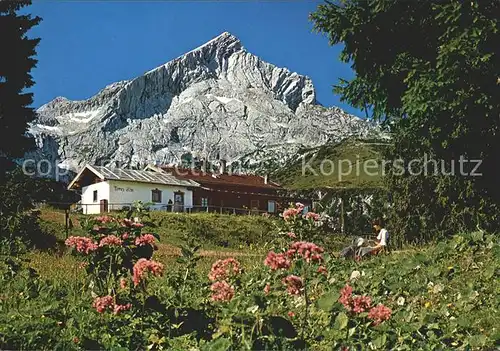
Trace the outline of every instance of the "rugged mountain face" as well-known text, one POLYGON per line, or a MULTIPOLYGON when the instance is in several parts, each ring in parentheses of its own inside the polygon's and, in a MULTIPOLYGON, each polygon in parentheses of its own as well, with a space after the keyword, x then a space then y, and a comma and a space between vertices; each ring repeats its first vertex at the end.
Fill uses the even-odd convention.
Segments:
POLYGON ((35 156, 46 158, 66 169, 77 170, 86 162, 105 165, 138 166, 147 163, 179 163, 188 152, 197 157, 212 160, 223 158, 230 162, 241 161, 250 168, 263 161, 279 164, 295 154, 302 147, 310 147, 341 140, 349 136, 372 137, 380 132, 375 126, 337 108, 326 108, 316 103, 314 87, 309 78, 265 62, 245 50, 237 38, 226 32, 198 48, 183 55, 130 81, 122 81, 109 85, 88 100, 72 101, 60 96, 38 109, 38 119, 29 132, 35 136, 39 147, 35 156))

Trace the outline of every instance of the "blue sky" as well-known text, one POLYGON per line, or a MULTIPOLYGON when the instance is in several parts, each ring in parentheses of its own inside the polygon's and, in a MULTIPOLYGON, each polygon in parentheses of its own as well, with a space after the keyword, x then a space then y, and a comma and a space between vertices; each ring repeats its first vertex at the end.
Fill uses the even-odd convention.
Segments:
POLYGON ((26 11, 43 18, 41 24, 30 32, 31 37, 37 36, 42 39, 37 51, 39 63, 33 74, 36 84, 32 89, 35 95, 34 107, 38 107, 58 96, 64 96, 75 101, 88 98, 110 83, 136 77, 202 44, 223 32, 227 31, 238 37, 248 51, 271 63, 311 77, 316 89, 318 101, 327 106, 338 106, 353 114, 364 116, 361 112, 339 101, 339 97, 332 94, 332 85, 337 83, 339 77, 350 78, 354 75, 349 66, 340 62, 338 58, 341 48, 329 46, 327 38, 312 31, 313 27, 307 16, 315 10, 320 1, 182 1, 36 1, 26 11))

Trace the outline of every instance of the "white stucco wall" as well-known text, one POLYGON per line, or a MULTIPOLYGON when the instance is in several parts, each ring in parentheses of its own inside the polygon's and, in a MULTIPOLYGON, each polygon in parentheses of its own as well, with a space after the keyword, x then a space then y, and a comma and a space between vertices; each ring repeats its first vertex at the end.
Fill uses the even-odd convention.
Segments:
POLYGON ((172 186, 158 184, 142 183, 136 182, 116 181, 112 180, 106 182, 109 183, 109 199, 110 209, 120 209, 124 206, 130 206, 135 201, 152 202, 152 189, 158 189, 162 191, 161 199, 162 203, 157 203, 152 207, 160 207, 167 204, 170 198, 174 202, 174 192, 180 191, 184 193, 184 204, 185 208, 191 208, 193 205, 193 196, 192 191, 184 187, 172 186))
POLYGON ((145 183, 120 181, 111 180, 90 185, 82 188, 82 201, 83 213, 88 214, 96 214, 100 213, 100 200, 104 199, 108 200, 108 210, 118 210, 125 206, 130 206, 136 201, 141 201, 145 203, 152 202, 152 190, 157 189, 162 190, 161 203, 156 203, 151 207, 159 208, 167 204, 170 199, 174 202, 174 192, 180 191, 184 193, 184 208, 192 208, 193 204, 193 192, 184 187, 145 183), (98 197, 97 202, 93 202, 93 190, 97 190, 98 197))
POLYGON ((108 182, 102 182, 96 183, 82 188, 82 192, 81 201, 83 209, 83 214, 96 214, 100 213, 100 200, 105 199, 109 200, 110 192, 110 188, 108 182), (97 191, 97 202, 93 202, 93 194, 96 189, 97 191))

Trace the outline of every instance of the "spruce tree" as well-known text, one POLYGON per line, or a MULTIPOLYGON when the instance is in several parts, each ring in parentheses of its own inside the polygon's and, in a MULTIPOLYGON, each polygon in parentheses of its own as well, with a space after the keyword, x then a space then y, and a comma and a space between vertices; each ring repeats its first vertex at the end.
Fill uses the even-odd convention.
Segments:
POLYGON ((31 4, 31 1, 0 1, 0 46, 2 50, 0 57, 0 178, 13 165, 12 160, 23 156, 25 152, 34 146, 33 139, 26 134, 28 123, 34 120, 35 112, 31 105, 33 101, 33 94, 26 92, 27 88, 33 86, 34 82, 30 73, 36 65, 37 61, 34 57, 36 53, 35 49, 40 40, 39 38, 34 39, 28 38, 27 32, 41 21, 41 18, 19 13, 22 8, 31 4))

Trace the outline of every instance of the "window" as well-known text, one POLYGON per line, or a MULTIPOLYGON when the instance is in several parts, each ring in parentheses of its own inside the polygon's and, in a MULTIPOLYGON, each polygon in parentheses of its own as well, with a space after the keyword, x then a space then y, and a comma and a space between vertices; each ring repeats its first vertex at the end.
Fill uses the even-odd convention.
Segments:
POLYGON ((98 200, 98 194, 97 190, 94 190, 93 193, 93 202, 97 202, 98 200))
POLYGON ((201 198, 201 206, 204 207, 208 207, 208 198, 201 198))
POLYGON ((269 200, 268 203, 268 210, 266 210, 270 213, 275 213, 276 209, 276 204, 274 200, 269 200))
POLYGON ((259 201, 257 200, 251 200, 251 209, 254 210, 252 209, 258 210, 259 208, 259 201))
POLYGON ((162 191, 158 189, 153 189, 152 192, 151 196, 152 202, 157 203, 161 203, 162 200, 161 199, 162 191))

